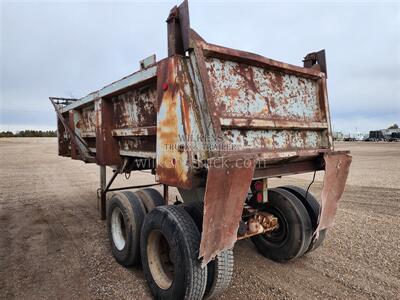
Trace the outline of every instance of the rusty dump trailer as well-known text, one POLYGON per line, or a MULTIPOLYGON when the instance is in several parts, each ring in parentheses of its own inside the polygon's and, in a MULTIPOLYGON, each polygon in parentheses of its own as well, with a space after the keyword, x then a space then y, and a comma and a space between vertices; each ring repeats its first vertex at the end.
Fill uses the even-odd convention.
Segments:
POLYGON ((140 61, 140 70, 80 99, 50 98, 58 115, 58 137, 59 155, 100 165, 101 183, 98 192, 100 216, 107 220, 112 252, 118 262, 124 265, 130 265, 141 261, 148 284, 155 298, 168 299, 215 297, 228 287, 233 268, 232 248, 237 240, 249 237, 264 256, 277 261, 285 261, 299 257, 315 249, 322 243, 327 229, 332 226, 337 204, 343 192, 351 160, 349 152, 334 152, 327 95, 325 51, 307 54, 301 67, 284 63, 250 53, 209 44, 190 28, 187 1, 171 10, 167 20, 168 32, 168 57, 158 61, 152 56, 140 61), (267 178, 325 170, 321 206, 308 191, 294 186, 268 188, 267 178), (163 186, 163 196, 149 185, 112 189, 112 182, 118 174, 128 174, 138 170, 151 170, 157 183, 163 186), (184 201, 168 205, 168 186, 177 187, 184 201), (113 168, 113 175, 107 184, 105 174, 106 166, 113 168))

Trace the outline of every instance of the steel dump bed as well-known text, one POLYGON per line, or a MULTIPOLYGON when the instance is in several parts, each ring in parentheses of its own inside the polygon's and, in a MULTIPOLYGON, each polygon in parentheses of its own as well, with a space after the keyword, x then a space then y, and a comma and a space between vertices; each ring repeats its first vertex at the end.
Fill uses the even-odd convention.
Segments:
MULTIPOLYGON (((304 59, 302 67, 284 63, 251 53, 209 44, 190 28, 187 1, 172 9, 168 18, 168 57, 157 62, 154 55, 140 61, 140 70, 80 99, 50 98, 58 115, 58 137, 59 155, 112 167, 116 173, 108 186, 102 188, 102 216, 105 217, 105 194, 116 175, 142 169, 152 170, 157 182, 164 185, 178 187, 184 201, 194 199, 204 201, 204 218, 200 254, 206 263, 220 251, 230 248, 236 240, 244 202, 251 183, 254 179, 308 172, 345 166, 343 174, 347 175, 350 158, 343 156, 334 160, 326 157, 341 154, 333 151, 332 135, 327 94, 325 51, 309 53, 304 59)), ((343 190, 346 177, 338 175, 330 169, 329 173, 333 176, 329 183, 336 189, 331 202, 338 201, 343 190)), ((336 209, 334 204, 327 214, 322 213, 322 220, 331 225, 336 209)))
MULTIPOLYGON (((316 160, 323 153, 332 149, 332 144, 325 74, 318 69, 293 66, 253 54, 209 44, 198 38, 192 38, 193 49, 187 56, 173 55, 156 63, 154 57, 148 59, 149 66, 142 62, 142 69, 87 96, 60 108, 60 113, 73 131, 74 135, 62 134, 65 130, 59 118, 59 154, 98 163, 104 165, 118 165, 126 158, 146 158, 163 160, 175 158, 175 166, 189 166, 185 172, 196 171, 193 161, 202 162, 215 157, 254 157, 263 163, 256 166, 259 171, 271 162, 275 166, 264 175, 273 176, 314 170, 317 165, 316 160), (275 171, 278 161, 284 161, 286 165, 280 165, 283 171, 275 171)), ((162 161, 154 160, 158 167, 162 161)), ((158 170, 169 169, 162 165, 158 170)))

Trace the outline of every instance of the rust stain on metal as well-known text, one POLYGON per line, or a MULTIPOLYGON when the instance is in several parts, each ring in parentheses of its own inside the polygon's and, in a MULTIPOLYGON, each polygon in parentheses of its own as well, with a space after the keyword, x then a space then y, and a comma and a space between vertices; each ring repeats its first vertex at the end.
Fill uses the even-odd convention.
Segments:
POLYGON ((247 221, 247 231, 244 235, 240 235, 238 236, 238 240, 244 239, 255 235, 261 234, 272 231, 279 228, 279 225, 277 217, 269 213, 260 211, 262 212, 257 213, 247 221))
MULTIPOLYGON (((75 117, 75 113, 77 113, 73 110, 70 110, 69 113, 69 125, 72 131, 74 131, 76 134, 75 117)), ((71 159, 80 159, 79 155, 79 151, 77 145, 76 145, 73 143, 72 142, 70 146, 71 150, 71 159)))
POLYGON ((333 226, 339 200, 341 199, 345 186, 349 171, 350 165, 352 161, 352 157, 348 154, 342 153, 327 153, 324 155, 325 167, 325 173, 322 192, 321 195, 322 202, 321 215, 318 227, 316 231, 317 233, 321 230, 329 228, 333 226))
MULTIPOLYGON (((76 158, 78 148, 80 160, 93 161, 94 151, 99 165, 117 165, 129 157, 156 159, 156 180, 163 184, 185 189, 205 188, 205 202, 200 254, 203 259, 203 266, 221 251, 232 247, 237 239, 237 231, 242 214, 243 204, 252 179, 301 173, 324 169, 322 157, 325 153, 326 173, 322 195, 322 215, 318 230, 332 226, 337 204, 342 194, 352 158, 345 153, 331 152, 333 148, 326 83, 326 68, 324 51, 313 53, 305 57, 304 68, 269 59, 256 54, 209 44, 190 28, 187 1, 178 7, 174 6, 168 18, 168 52, 170 57, 158 62, 153 59, 142 61, 140 70, 80 99, 75 99, 60 110, 51 99, 58 115, 59 154, 76 158), (192 163, 218 160, 223 156, 227 164, 202 166, 192 163), (201 151, 191 149, 192 137, 203 138, 201 151), (238 160, 252 162, 246 167, 236 165, 238 160)), ((272 230, 279 225, 273 215, 258 213, 248 220, 245 237, 272 230)))
POLYGON ((96 120, 96 160, 99 165, 120 165, 122 161, 119 151, 120 150, 118 144, 117 140, 112 136, 113 124, 113 106, 111 102, 103 98, 101 98, 96 100, 95 104, 96 120))
POLYGON ((222 116, 257 118, 268 118, 317 121, 319 116, 318 87, 317 81, 310 79, 293 75, 287 74, 277 71, 230 61, 209 57, 206 61, 207 71, 209 75, 214 98, 218 109, 218 113, 222 116))
POLYGON ((144 136, 128 137, 121 139, 119 139, 118 143, 121 150, 128 154, 127 152, 131 152, 133 156, 139 152, 144 153, 148 153, 152 155, 145 155, 148 156, 153 156, 153 154, 156 150, 156 139, 155 135, 153 136, 144 136))
POLYGON ((182 143, 186 142, 181 138, 185 136, 185 128, 190 130, 190 122, 188 119, 187 109, 185 101, 182 97, 180 82, 178 79, 178 66, 179 62, 176 56, 162 62, 159 66, 158 74, 159 86, 164 86, 168 88, 162 89, 157 120, 157 181, 162 183, 184 188, 190 189, 192 185, 189 174, 188 155, 187 151, 182 152, 179 147, 182 143))
POLYGON ((191 110, 195 108, 193 104, 194 100, 194 97, 192 84, 188 76, 188 71, 186 66, 187 60, 182 58, 177 58, 177 81, 179 84, 180 101, 181 119, 183 121, 183 125, 184 133, 186 137, 191 136, 192 132, 192 122, 195 120, 192 120, 194 116, 191 115, 191 110))
POLYGON ((119 129, 122 128, 130 128, 152 126, 156 126, 156 110, 157 92, 155 82, 154 84, 133 90, 130 90, 120 95, 113 97, 112 100, 115 112, 114 117, 115 128, 119 129))
POLYGON ((255 165, 254 160, 249 160, 247 167, 240 167, 234 164, 226 165, 217 165, 215 160, 211 165, 208 171, 205 196, 204 205, 203 229, 200 248, 200 253, 199 257, 203 257, 202 265, 204 266, 221 251, 232 248, 237 239, 237 232, 241 218, 244 202, 253 176, 255 165))
POLYGON ((79 121, 77 123, 76 127, 79 128, 82 133, 95 133, 96 129, 96 115, 94 105, 90 105, 81 109, 81 117, 79 121))
POLYGON ((317 149, 322 143, 321 131, 313 130, 302 131, 300 130, 261 130, 252 129, 246 130, 232 129, 230 130, 223 130, 223 141, 228 145, 234 146, 238 149, 245 150, 279 151, 292 151, 304 149, 317 149))

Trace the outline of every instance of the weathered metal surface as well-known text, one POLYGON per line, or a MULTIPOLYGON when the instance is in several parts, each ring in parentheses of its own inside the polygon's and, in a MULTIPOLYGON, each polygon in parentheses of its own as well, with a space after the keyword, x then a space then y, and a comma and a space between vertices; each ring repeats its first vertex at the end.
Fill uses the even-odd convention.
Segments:
POLYGON ((303 66, 306 68, 312 68, 318 70, 319 70, 325 74, 325 78, 327 78, 327 71, 326 58, 325 51, 324 49, 319 51, 310 53, 306 55, 303 61, 303 66))
POLYGON ((188 2, 185 0, 179 6, 175 6, 171 9, 168 17, 166 21, 168 25, 167 24, 168 34, 168 56, 172 56, 177 54, 184 55, 189 48, 190 25, 189 16, 188 2))
POLYGON ((328 153, 324 155, 325 167, 325 173, 322 192, 321 195, 321 215, 318 227, 316 231, 317 233, 321 230, 331 228, 334 224, 334 220, 337 209, 337 205, 343 194, 352 158, 349 154, 341 153, 328 153))
POLYGON ((193 72, 187 58, 175 56, 160 63, 159 68, 158 79, 159 109, 157 117, 157 181, 166 184, 174 185, 181 188, 188 189, 192 187, 194 181, 200 180, 192 174, 193 169, 196 161, 206 158, 206 141, 203 140, 204 135, 200 105, 197 101, 191 75, 193 72))
POLYGON ((319 99, 321 110, 321 116, 324 121, 325 119, 328 125, 328 129, 326 130, 329 147, 329 149, 333 151, 334 150, 332 134, 332 130, 330 116, 329 105, 328 100, 327 87, 326 78, 322 78, 318 81, 319 83, 319 99))
POLYGON ((113 123, 115 129, 144 127, 156 125, 157 109, 156 111, 157 100, 156 85, 155 83, 151 85, 128 91, 112 98, 114 113, 113 123))
POLYGON ((118 145, 120 150, 120 154, 123 155, 139 157, 155 157, 156 149, 156 138, 155 134, 150 136, 135 136, 123 138, 118 138, 118 145))
POLYGON ((80 131, 83 135, 87 134, 88 135, 91 133, 95 133, 96 131, 96 115, 95 111, 94 104, 91 104, 81 109, 81 113, 80 118, 76 124, 76 127, 81 130, 80 131))
POLYGON ((140 68, 140 69, 144 69, 150 67, 152 65, 156 64, 156 55, 154 54, 144 59, 139 62, 140 68))
POLYGON ((207 58, 206 64, 212 85, 213 94, 217 107, 218 112, 220 116, 259 118, 306 120, 319 120, 318 91, 317 81, 295 75, 287 74, 263 68, 215 58, 207 58))
POLYGON ((184 55, 184 51, 183 46, 181 29, 180 28, 179 15, 179 11, 177 6, 174 6, 171 10, 169 15, 166 21, 168 25, 167 24, 168 38, 168 56, 172 56, 177 54, 182 55, 184 55))
POLYGON ((157 70, 157 66, 155 65, 146 69, 140 70, 117 81, 108 85, 101 89, 95 92, 91 93, 75 102, 59 110, 61 113, 73 109, 80 107, 97 99, 102 97, 106 97, 114 94, 120 91, 136 85, 151 79, 155 78, 157 70))
POLYGON ((300 67, 264 57, 256 54, 234 49, 216 45, 197 40, 197 44, 201 47, 205 56, 210 57, 214 57, 226 60, 229 60, 256 66, 265 67, 283 72, 286 74, 291 74, 314 79, 324 78, 326 75, 318 70, 300 67))
POLYGON ((221 164, 223 165, 210 164, 208 171, 205 196, 204 205, 203 232, 202 233, 199 257, 203 257, 202 266, 204 266, 221 251, 232 248, 237 239, 237 233, 242 214, 243 206, 254 173, 255 161, 248 161, 247 167, 239 167, 234 164, 229 165, 221 164))
MULTIPOLYGON (((276 154, 264 155, 266 151, 284 151, 288 153, 276 155, 280 157, 288 157, 299 150, 318 149, 332 149, 329 114, 327 103, 326 84, 323 73, 316 69, 299 67, 272 60, 255 54, 206 43, 197 33, 190 29, 187 0, 179 6, 172 9, 167 22, 173 26, 175 54, 188 50, 190 63, 186 57, 181 57, 177 66, 176 78, 170 80, 180 87, 177 96, 180 104, 176 106, 178 128, 176 144, 170 143, 174 147, 180 148, 179 157, 188 156, 180 162, 190 163, 194 160, 202 160, 228 154, 233 150, 237 153, 254 153, 267 160, 276 154), (201 141, 193 143, 193 139, 201 141)), ((135 156, 135 152, 144 152, 138 146, 142 141, 134 138, 153 134, 154 130, 146 129, 156 126, 157 113, 163 112, 158 106, 164 93, 161 86, 165 82, 157 76, 156 69, 159 75, 162 63, 154 63, 152 58, 141 63, 143 69, 111 84, 63 108, 62 111, 76 109, 81 111, 81 120, 76 124, 84 138, 89 140, 96 135, 95 114, 92 103, 97 99, 111 99, 114 106, 111 112, 113 116, 112 125, 107 128, 118 144, 124 155, 135 156), (157 78, 158 88, 154 87, 157 78)), ((185 173, 190 173, 189 169, 185 167, 185 173)))
MULTIPOLYGON (((91 152, 86 142, 71 128, 69 122, 73 122, 70 118, 70 112, 66 120, 65 116, 61 112, 60 108, 55 102, 56 98, 50 96, 50 100, 56 112, 58 121, 61 122, 65 130, 64 134, 68 133, 69 140, 70 144, 69 146, 70 150, 74 145, 76 147, 80 154, 81 159, 86 162, 95 162, 95 158, 93 157, 91 152)), ((63 143, 64 144, 65 140, 63 143)))
POLYGON ((156 135, 157 127, 155 126, 150 126, 148 127, 139 127, 131 128, 113 129, 112 132, 113 136, 117 136, 121 137, 126 136, 141 136, 156 135))
POLYGON ((96 123, 96 160, 99 165, 114 165, 118 166, 122 161, 120 156, 118 144, 112 135, 113 123, 113 105, 111 101, 103 98, 101 98, 95 101, 96 123))
POLYGON ((303 156, 292 156, 295 157, 289 160, 282 159, 272 164, 271 159, 264 161, 260 161, 258 164, 253 176, 254 179, 280 176, 310 172, 319 170, 323 170, 324 168, 321 162, 321 157, 316 155, 307 157, 307 160, 300 160, 305 158, 304 154, 303 156))
POLYGON ((190 153, 181 149, 185 149, 185 137, 191 134, 189 109, 190 103, 190 99, 182 98, 182 83, 178 75, 178 67, 181 66, 179 58, 175 56, 163 61, 159 65, 158 79, 159 109, 157 119, 157 181, 166 184, 188 189, 190 189, 192 184, 189 174, 189 169, 190 153))
POLYGON ((314 129, 312 130, 321 129, 327 129, 328 127, 327 122, 317 122, 297 120, 267 119, 262 119, 240 118, 220 118, 220 121, 222 128, 257 129, 314 129))
MULTIPOLYGON (((193 85, 193 94, 196 101, 192 101, 198 106, 193 110, 196 114, 198 131, 195 130, 196 127, 192 125, 194 134, 201 138, 203 141, 202 147, 203 151, 197 154, 199 159, 206 159, 213 156, 213 152, 206 146, 211 146, 217 144, 217 131, 213 124, 213 120, 216 119, 212 117, 210 113, 209 103, 207 102, 206 91, 203 82, 202 76, 205 76, 205 68, 203 68, 203 72, 200 71, 199 62, 196 60, 199 54, 194 51, 190 53, 190 64, 188 61, 188 73, 190 79, 188 79, 193 85)), ((192 117, 191 119, 193 122, 194 120, 192 117)))
MULTIPOLYGON (((79 155, 84 159, 95 153, 99 165, 117 165, 124 161, 125 170, 156 168, 156 180, 167 188, 169 184, 187 192, 205 189, 205 211, 200 254, 205 264, 220 251, 232 247, 236 239, 244 201, 252 178, 264 178, 320 170, 324 168, 322 158, 325 153, 333 150, 328 102, 324 61, 318 53, 305 58, 305 68, 273 60, 251 53, 209 44, 190 28, 187 0, 172 9, 168 18, 168 58, 158 62, 152 57, 139 62, 141 70, 123 78, 64 107, 57 107, 59 134, 59 154, 73 156, 74 146, 84 146, 79 155), (143 161, 147 163, 140 167, 133 164, 143 161)), ((333 194, 324 187, 326 202, 337 202, 345 183, 336 178, 333 184, 326 185, 334 190, 333 194)), ((336 206, 327 203, 323 209, 323 226, 330 226, 336 206)), ((255 218, 251 223, 251 234, 257 234, 263 221, 255 218)), ((327 167, 327 176, 334 176, 333 167, 327 167)), ((339 174, 345 173, 341 168, 339 174)))
POLYGON ((245 131, 234 129, 230 130, 223 130, 223 139, 226 144, 232 146, 227 149, 239 150, 262 149, 265 151, 291 151, 301 149, 313 149, 324 148, 322 143, 324 136, 318 131, 280 130, 247 130, 245 131))
POLYGON ((185 51, 189 50, 190 44, 190 26, 189 11, 188 2, 189 1, 185 0, 178 6, 179 16, 179 20, 182 39, 183 50, 185 51))
MULTIPOLYGON (((69 122, 69 126, 71 129, 71 131, 75 132, 75 134, 79 136, 79 128, 76 128, 76 121, 78 118, 78 113, 74 110, 70 110, 69 113, 69 119, 68 117, 69 122)), ((76 145, 72 143, 71 146, 71 159, 80 159, 79 154, 79 150, 77 146, 76 145)))
POLYGON ((238 240, 247 238, 256 235, 261 234, 272 231, 279 228, 278 218, 269 213, 260 211, 261 212, 258 212, 246 222, 247 227, 247 231, 242 235, 238 235, 238 240))
POLYGON ((60 118, 57 118, 57 129, 58 149, 58 155, 60 156, 64 156, 69 157, 70 155, 70 147, 69 149, 70 144, 69 135, 68 135, 64 126, 60 118))

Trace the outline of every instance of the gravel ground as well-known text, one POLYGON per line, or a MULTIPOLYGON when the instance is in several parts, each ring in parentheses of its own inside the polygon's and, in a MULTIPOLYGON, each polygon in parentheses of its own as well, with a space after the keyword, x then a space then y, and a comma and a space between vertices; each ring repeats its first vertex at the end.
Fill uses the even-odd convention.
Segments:
MULTIPOLYGON (((107 236, 105 222, 99 220, 96 208, 96 190, 98 186, 98 167, 56 156, 56 138, 14 138, 0 140, 0 299, 52 299, 56 298, 121 299, 144 299, 151 298, 140 267, 126 269, 116 263, 110 252, 107 236)), ((234 277, 230 289, 223 295, 222 299, 353 298, 364 299, 373 298, 399 299, 400 291, 400 186, 400 143, 339 143, 337 149, 350 149, 354 157, 347 187, 339 209, 335 227, 329 231, 324 245, 316 251, 298 260, 284 264, 275 263, 262 257, 249 240, 238 242, 234 248, 235 260, 234 277)), ((270 186, 293 184, 305 187, 309 184, 312 174, 307 174, 270 180, 270 186)), ((152 182, 153 176, 145 173, 134 173, 130 180, 138 184, 152 182)), ((318 175, 310 190, 319 198, 322 186, 322 174, 318 175)), ((121 186, 127 183, 121 178, 115 183, 121 186)))

